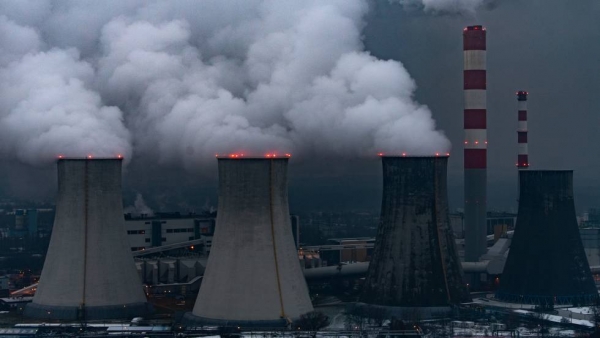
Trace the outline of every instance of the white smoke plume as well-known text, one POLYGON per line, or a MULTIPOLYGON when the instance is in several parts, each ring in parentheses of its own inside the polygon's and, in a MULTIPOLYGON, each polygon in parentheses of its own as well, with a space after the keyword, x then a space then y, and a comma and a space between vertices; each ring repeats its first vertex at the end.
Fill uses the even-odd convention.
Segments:
POLYGON ((400 62, 379 60, 364 50, 360 35, 368 8, 366 0, 304 1, 255 0, 251 1, 110 1, 88 2, 64 0, 60 2, 15 0, 0 2, 0 65, 0 151, 29 163, 60 153, 71 155, 99 154, 107 156, 116 153, 155 158, 164 163, 177 163, 191 169, 211 161, 215 153, 244 152, 253 156, 269 152, 350 157, 387 153, 430 154, 449 150, 449 142, 436 127, 428 108, 414 101, 415 83, 400 62))
POLYGON ((485 5, 486 1, 484 0, 389 0, 391 3, 396 2, 408 7, 420 7, 429 12, 444 13, 459 14, 463 13, 474 14, 476 10, 485 5))
POLYGON ((137 193, 136 198, 133 205, 124 208, 124 212, 127 213, 137 216, 143 215, 148 217, 152 217, 154 214, 153 210, 149 207, 147 205, 142 195, 143 194, 137 193))

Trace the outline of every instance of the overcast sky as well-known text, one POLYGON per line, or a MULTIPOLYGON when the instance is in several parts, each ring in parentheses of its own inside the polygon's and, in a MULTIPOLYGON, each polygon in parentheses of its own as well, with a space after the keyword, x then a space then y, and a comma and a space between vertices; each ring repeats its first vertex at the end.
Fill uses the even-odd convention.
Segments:
MULTIPOLYGON (((493 9, 481 9, 473 16, 428 15, 417 11, 409 12, 383 1, 378 2, 370 14, 365 32, 367 48, 380 57, 401 60, 418 85, 416 100, 429 106, 438 125, 450 139, 453 145, 449 179, 457 189, 462 190, 462 86, 462 27, 482 23, 487 29, 488 160, 489 206, 504 207, 516 206, 516 171, 514 166, 517 150, 516 134, 517 120, 515 90, 528 90, 529 156, 532 169, 574 169, 576 200, 581 207, 600 206, 600 153, 598 145, 600 141, 600 44, 600 1, 529 0, 525 1, 504 0, 496 1, 493 9)), ((457 206, 458 194, 450 193, 454 198, 453 205, 457 206)))
MULTIPOLYGON (((438 129, 444 132, 452 144, 449 174, 450 200, 452 207, 462 207, 462 62, 462 30, 465 25, 482 24, 487 28, 488 74, 488 196, 490 209, 516 209, 516 137, 517 119, 515 90, 529 91, 529 146, 531 169, 573 169, 575 173, 575 195, 580 211, 586 207, 600 206, 600 180, 597 173, 600 167, 599 136, 600 116, 600 2, 593 0, 564 1, 556 0, 504 0, 490 3, 473 13, 453 14, 425 11, 421 8, 408 8, 386 1, 371 1, 362 35, 366 50, 378 58, 398 60, 416 83, 415 101, 428 106, 438 129)), ((290 193, 292 210, 363 209, 376 211, 380 204, 381 182, 379 158, 324 156, 320 155, 312 162, 308 152, 305 158, 292 158, 290 165, 290 193)), ((131 204, 136 192, 142 193, 150 206, 156 209, 174 208, 193 209, 216 204, 216 174, 191 167, 153 161, 147 158, 134 159, 128 169, 124 179, 126 202, 131 204)), ((5 163, 2 181, 6 194, 20 197, 52 200, 55 184, 53 166, 31 167, 5 163)))

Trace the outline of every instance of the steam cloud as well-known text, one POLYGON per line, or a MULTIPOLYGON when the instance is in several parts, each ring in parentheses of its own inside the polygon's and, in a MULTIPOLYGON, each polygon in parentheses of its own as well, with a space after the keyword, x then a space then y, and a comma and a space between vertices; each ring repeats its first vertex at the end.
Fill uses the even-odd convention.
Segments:
MULTIPOLYGON (((356 0, 320 1, 104 1, 92 2, 70 1, 53 2, 16 0, 0 2, 0 82, 0 152, 28 163, 37 163, 56 155, 83 156, 89 153, 100 156, 141 156, 157 158, 164 163, 177 163, 191 169, 210 161, 215 153, 243 152, 258 155, 271 151, 308 155, 324 154, 349 157, 387 153, 431 154, 449 150, 449 141, 437 130, 429 109, 412 100, 416 85, 400 62, 379 60, 365 51, 361 39, 363 19, 368 10, 366 1, 356 0)), ((431 8, 444 1, 422 0, 431 8)), ((452 3, 479 2, 465 0, 452 3)))
POLYGON ((426 11, 457 14, 462 13, 467 13, 474 14, 478 8, 482 7, 487 2, 484 0, 388 0, 391 2, 397 2, 405 6, 414 7, 422 7, 426 11))

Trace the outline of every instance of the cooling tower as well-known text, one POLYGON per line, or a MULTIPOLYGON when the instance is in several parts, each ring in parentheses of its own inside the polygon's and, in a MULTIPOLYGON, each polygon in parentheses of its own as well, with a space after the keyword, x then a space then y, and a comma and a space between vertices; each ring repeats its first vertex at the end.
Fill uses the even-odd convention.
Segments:
POLYGON ((303 314, 313 310, 293 239, 289 214, 287 184, 287 158, 218 158, 219 190, 218 210, 213 244, 202 283, 193 312, 184 316, 183 323, 188 326, 202 324, 253 327, 280 327, 303 314))
POLYGON ((487 85, 486 64, 486 31, 484 27, 477 25, 464 28, 463 33, 464 67, 463 77, 464 81, 464 127, 465 131, 464 152, 464 183, 465 205, 464 221, 465 229, 465 262, 478 262, 481 255, 485 254, 487 250, 486 200, 487 168, 487 116, 486 91, 487 85))
POLYGON ((58 163, 58 191, 55 220, 50 243, 36 295, 25 311, 26 316, 45 319, 86 320, 120 318, 128 318, 146 315, 150 310, 127 242, 124 224, 121 189, 121 159, 60 159, 58 163))
POLYGON ((363 303, 397 307, 423 307, 444 306, 470 300, 466 284, 463 280, 463 274, 449 222, 446 175, 448 157, 384 157, 382 158, 383 168, 383 192, 381 216, 373 255, 361 297, 363 303))
POLYGON ((519 174, 520 178, 520 191, 518 217, 511 245, 496 297, 503 301, 544 305, 557 304, 588 304, 594 301, 598 295, 582 244, 577 224, 573 194, 573 182, 572 171, 533 171, 521 170, 519 174))

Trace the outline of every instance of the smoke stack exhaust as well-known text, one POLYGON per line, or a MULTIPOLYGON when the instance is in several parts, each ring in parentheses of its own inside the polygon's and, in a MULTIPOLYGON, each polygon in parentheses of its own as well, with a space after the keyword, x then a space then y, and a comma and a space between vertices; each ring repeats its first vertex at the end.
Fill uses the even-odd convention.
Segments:
POLYGON ((481 26, 469 26, 464 29, 463 34, 464 64, 464 127, 465 131, 464 154, 465 232, 465 262, 476 262, 487 250, 486 243, 487 228, 486 219, 487 146, 486 99, 486 29, 481 26))
POLYGON ((288 159, 271 156, 267 158, 219 158, 219 197, 217 218, 213 243, 202 284, 192 313, 187 313, 182 321, 186 325, 222 325, 248 327, 284 327, 292 320, 313 309, 299 261, 293 238, 288 205, 287 174, 288 159))
POLYGON ((591 304, 597 299, 598 295, 581 240, 576 219, 573 192, 573 171, 541 171, 519 170, 520 192, 517 222, 509 253, 496 297, 508 302, 534 304, 544 306, 559 304, 567 304, 580 305, 591 304))
POLYGON ((449 224, 447 192, 447 156, 433 157, 391 157, 383 156, 383 192, 381 216, 375 248, 361 297, 363 303, 397 307, 412 307, 445 306, 470 300, 470 296, 463 278, 462 268, 455 245, 454 237, 449 224))
POLYGON ((50 243, 39 284, 34 299, 25 309, 25 316, 43 319, 85 320, 110 319, 124 319, 147 315, 150 311, 128 244, 124 227, 121 187, 121 159, 60 159, 57 164, 58 170, 58 191, 55 220, 50 243))
POLYGON ((527 116, 528 112, 527 107, 527 99, 528 93, 525 91, 517 91, 518 111, 518 151, 517 166, 519 170, 527 169, 529 168, 528 151, 528 133, 527 116))

